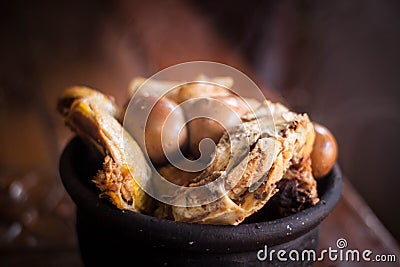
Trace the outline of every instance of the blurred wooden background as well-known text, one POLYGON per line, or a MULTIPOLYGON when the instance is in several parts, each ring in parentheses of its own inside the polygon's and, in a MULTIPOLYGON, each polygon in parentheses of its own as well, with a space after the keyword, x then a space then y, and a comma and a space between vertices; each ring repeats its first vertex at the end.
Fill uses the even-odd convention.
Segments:
POLYGON ((400 200, 400 178, 397 172, 400 122, 399 88, 400 84, 400 2, 396 1, 260 1, 161 1, 71 1, 1 2, 0 21, 0 117, 1 121, 0 142, 0 265, 22 265, 27 264, 69 266, 79 264, 74 225, 74 206, 62 187, 58 172, 59 155, 72 135, 55 110, 56 97, 65 88, 72 85, 86 85, 114 95, 119 105, 125 102, 129 80, 138 75, 148 76, 165 67, 190 60, 209 60, 221 62, 237 68, 252 77, 262 88, 269 98, 278 99, 299 112, 308 112, 313 120, 321 122, 331 129, 338 141, 340 150, 338 161, 349 184, 344 198, 335 214, 339 219, 331 219, 323 225, 333 234, 323 240, 327 246, 344 234, 349 234, 354 242, 361 245, 364 237, 379 251, 397 251, 397 243, 400 239, 400 219, 396 205, 400 200))

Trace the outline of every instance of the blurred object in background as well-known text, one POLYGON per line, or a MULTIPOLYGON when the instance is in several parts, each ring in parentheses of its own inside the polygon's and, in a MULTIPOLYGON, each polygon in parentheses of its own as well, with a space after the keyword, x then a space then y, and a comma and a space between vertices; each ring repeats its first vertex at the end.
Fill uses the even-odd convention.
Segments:
POLYGON ((400 195, 397 191, 400 186, 400 180, 396 168, 400 146, 400 140, 397 136, 400 131, 400 2, 391 0, 387 1, 315 1, 255 1, 247 5, 242 2, 233 8, 229 1, 202 1, 199 6, 215 24, 221 35, 233 42, 238 50, 247 58, 256 72, 258 79, 283 98, 283 102, 299 112, 308 112, 312 119, 325 125, 333 132, 339 143, 339 162, 346 177, 350 180, 390 231, 400 241, 400 217, 393 215, 392 205, 400 202, 400 195))
POLYGON ((0 118, 2 123, 0 138, 0 266, 22 266, 28 264, 32 266, 75 266, 80 262, 75 231, 75 214, 74 205, 62 186, 58 173, 59 153, 71 135, 64 128, 63 122, 58 118, 55 109, 55 97, 63 88, 75 82, 82 83, 90 81, 91 73, 87 67, 89 62, 94 62, 99 54, 99 48, 96 44, 101 42, 99 38, 105 21, 107 8, 104 3, 69 1, 55 3, 48 1, 25 2, 21 1, 1 2, 0 32, 1 36, 0 49, 1 62, 0 67, 0 118))
POLYGON ((393 214, 393 205, 400 202, 400 178, 396 167, 398 163, 400 147, 400 139, 397 133, 400 132, 400 54, 398 50, 400 46, 400 1, 353 1, 338 1, 334 3, 320 3, 310 8, 304 15, 304 22, 308 29, 302 34, 303 46, 295 52, 298 56, 294 63, 287 89, 284 93, 293 104, 299 105, 298 109, 307 110, 315 120, 323 122, 333 130, 340 145, 339 161, 346 175, 382 221, 398 240, 400 240, 400 217, 393 214), (298 97, 295 92, 308 91, 309 100, 301 103, 295 101, 298 97))
MULTIPOLYGON (((309 113, 313 120, 323 123, 334 133, 339 145, 339 162, 345 175, 360 193, 391 233, 400 241, 400 217, 396 215, 394 205, 400 202, 400 178, 396 167, 399 159, 400 141, 398 134, 400 130, 400 1, 339 1, 302 1, 294 2, 283 1, 281 5, 283 14, 280 18, 287 18, 280 25, 282 35, 286 32, 292 37, 277 37, 275 44, 283 43, 288 49, 284 52, 285 70, 286 78, 276 85, 284 98, 296 111, 309 113)), ((261 77, 265 76, 268 83, 270 66, 268 59, 255 62, 258 73, 261 77)))

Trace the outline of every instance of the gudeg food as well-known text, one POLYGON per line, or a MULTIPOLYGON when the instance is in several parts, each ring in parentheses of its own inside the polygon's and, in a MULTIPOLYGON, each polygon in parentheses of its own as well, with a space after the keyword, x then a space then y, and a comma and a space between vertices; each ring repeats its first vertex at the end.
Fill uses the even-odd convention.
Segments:
POLYGON ((338 151, 337 144, 336 140, 333 135, 326 127, 319 123, 313 122, 316 135, 315 141, 314 148, 311 154, 312 166, 313 174, 317 179, 323 177, 329 173, 331 169, 337 158, 338 151))
MULTIPOLYGON (((276 186, 293 165, 293 161, 297 159, 308 159, 312 150, 315 135, 312 123, 306 114, 296 114, 280 104, 274 104, 265 100, 255 112, 243 117, 245 132, 235 131, 229 142, 229 135, 224 134, 217 146, 216 156, 213 162, 206 170, 189 182, 188 186, 199 186, 221 177, 233 185, 229 192, 221 198, 207 205, 202 205, 194 207, 186 207, 172 206, 173 218, 178 221, 201 223, 236 225, 263 207, 266 202, 278 191, 276 186), (241 140, 248 137, 251 148, 249 157, 232 168, 228 168, 229 162, 232 158, 231 154, 227 153, 230 149, 230 144, 236 140, 241 140), (264 126, 275 122, 270 128, 264 126), (271 111, 273 118, 268 117, 271 111), (261 123, 264 127, 259 127, 261 123)), ((313 205, 318 202, 316 183, 312 175, 310 166, 308 164, 305 175, 299 177, 306 181, 308 194, 307 201, 313 205)), ((187 196, 178 195, 185 198, 189 201, 197 201, 187 196)), ((290 175, 285 175, 290 179, 290 175)))
POLYGON ((66 125, 86 142, 91 145, 97 148, 104 157, 103 169, 99 171, 93 180, 97 187, 102 191, 101 196, 107 196, 116 207, 123 210, 130 210, 140 212, 149 212, 153 200, 140 188, 137 181, 148 182, 151 176, 151 171, 141 149, 137 143, 123 127, 115 117, 119 115, 118 108, 115 104, 112 97, 103 94, 98 91, 85 87, 72 87, 65 90, 58 99, 57 109, 63 115, 66 125))
MULTIPOLYGON (((229 134, 222 130, 222 137, 218 139, 214 158, 208 167, 199 173, 186 173, 164 162, 156 169, 170 181, 186 187, 202 186, 219 179, 223 180, 227 193, 215 201, 202 205, 192 205, 199 200, 176 192, 175 198, 185 198, 191 205, 185 206, 172 206, 158 201, 150 196, 138 185, 142 182, 151 183, 151 164, 142 151, 144 147, 123 127, 120 121, 124 113, 115 105, 112 97, 86 87, 73 87, 65 90, 58 99, 58 110, 64 118, 67 125, 79 136, 90 144, 94 144, 104 158, 103 166, 92 180, 100 190, 100 196, 108 197, 118 209, 144 213, 177 221, 195 223, 236 225, 261 209, 278 191, 283 192, 289 183, 291 190, 300 194, 302 199, 292 199, 293 206, 281 206, 282 214, 299 211, 303 208, 314 205, 319 201, 313 170, 311 153, 315 150, 315 130, 313 124, 307 114, 297 114, 281 104, 268 101, 259 102, 253 99, 244 99, 248 105, 249 111, 238 113, 242 127, 233 126, 229 134), (244 138, 248 141, 242 151, 229 151, 233 143, 240 143, 244 138)), ((194 96, 208 97, 221 100, 232 97, 225 89, 215 91, 210 87, 199 92, 197 86, 191 85, 170 92, 163 97, 176 103, 189 100, 194 96)), ((180 83, 172 81, 151 82, 141 94, 146 97, 159 97, 164 88, 180 83)), ((140 77, 131 82, 131 94, 145 81, 140 77)), ((231 86, 231 78, 217 78, 225 83, 225 87, 231 86)), ((188 137, 189 141, 192 134, 189 129, 188 137)))

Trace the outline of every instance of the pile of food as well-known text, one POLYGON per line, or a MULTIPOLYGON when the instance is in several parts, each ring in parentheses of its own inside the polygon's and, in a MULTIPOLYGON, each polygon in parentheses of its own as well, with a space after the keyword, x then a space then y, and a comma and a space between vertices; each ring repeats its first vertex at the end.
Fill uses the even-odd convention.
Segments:
MULTIPOLYGON (((102 167, 91 180, 100 191, 100 197, 107 197, 117 208, 182 222, 213 224, 238 225, 265 207, 267 202, 273 203, 281 217, 293 214, 318 203, 317 180, 330 172, 336 160, 337 146, 332 134, 323 126, 311 121, 308 115, 293 112, 282 104, 241 97, 230 90, 233 81, 228 77, 218 77, 211 79, 203 77, 195 82, 181 84, 171 81, 152 81, 139 77, 130 83, 129 92, 133 98, 122 107, 117 106, 113 97, 88 87, 72 87, 65 90, 58 99, 58 110, 63 117, 67 126, 89 145, 94 146, 103 158, 102 167), (185 191, 170 192, 170 197, 180 205, 164 202, 150 194, 142 185, 150 185, 153 191, 162 190, 162 186, 155 177, 155 173, 167 181, 183 189, 196 188, 221 180, 226 192, 213 201, 205 202, 185 191), (202 143, 206 137, 217 144, 209 149, 211 156, 202 169, 189 171, 170 162, 183 154, 186 160, 199 162, 205 153, 202 143), (207 116, 195 117, 197 112, 207 116), (174 88, 164 94, 166 88, 174 88)), ((214 189, 208 189, 212 195, 214 189)))

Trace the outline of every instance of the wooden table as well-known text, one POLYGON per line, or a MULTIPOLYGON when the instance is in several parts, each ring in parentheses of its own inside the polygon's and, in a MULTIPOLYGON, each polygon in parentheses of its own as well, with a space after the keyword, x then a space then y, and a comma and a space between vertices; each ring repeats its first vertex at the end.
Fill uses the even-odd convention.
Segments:
MULTIPOLYGON (((288 74, 288 58, 292 48, 293 36, 277 30, 294 22, 287 18, 293 11, 291 5, 268 2, 259 5, 273 9, 262 22, 255 20, 249 21, 235 13, 236 9, 221 11, 220 6, 216 6, 214 12, 206 12, 190 2, 177 1, 134 3, 127 1, 117 1, 113 4, 81 4, 78 0, 57 5, 52 3, 19 5, 15 4, 6 5, 7 15, 5 21, 9 28, 2 28, 1 58, 2 88, 0 96, 0 116, 2 123, 0 138, 0 266, 81 266, 74 226, 74 205, 62 186, 58 172, 58 162, 61 151, 72 136, 55 110, 56 98, 65 87, 79 84, 88 85, 115 96, 118 104, 122 104, 126 99, 128 82, 135 76, 149 76, 158 70, 174 64, 191 60, 210 60, 226 63, 252 76, 270 99, 287 101, 277 89, 289 83, 288 74), (228 32, 215 30, 214 23, 228 16, 239 16, 228 32), (249 32, 241 46, 234 45, 240 40, 233 34, 235 28, 241 33, 249 32), (261 49, 250 45, 255 39, 266 46, 261 49)), ((334 211, 321 225, 320 249, 335 247, 337 239, 342 238, 347 240, 349 247, 356 249, 371 249, 375 254, 396 255, 397 264, 400 260, 398 244, 352 185, 345 172, 345 180, 342 198, 334 211)), ((358 263, 322 261, 315 264, 318 266, 352 266, 358 263)), ((206 2, 205 7, 212 8, 214 4, 206 2)))

